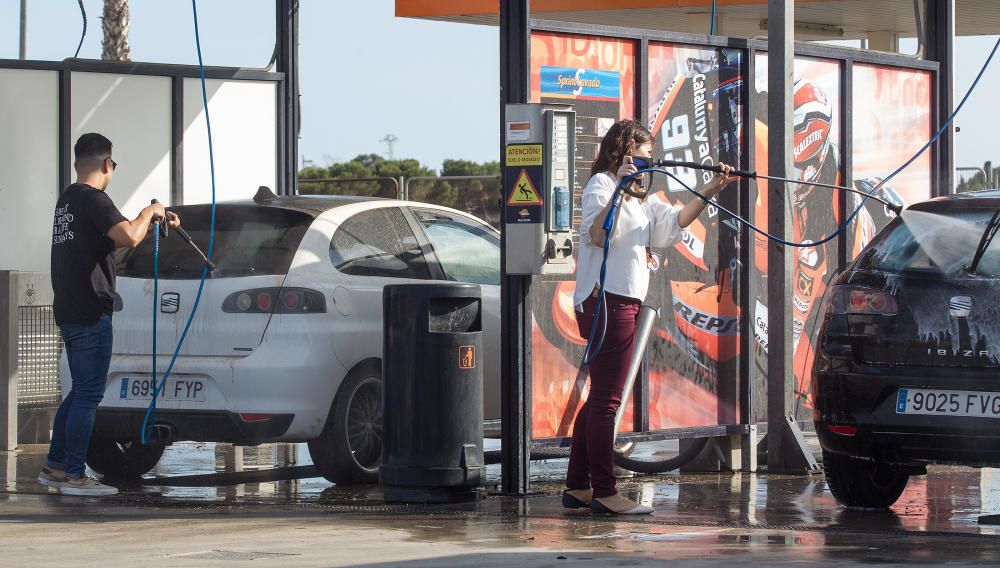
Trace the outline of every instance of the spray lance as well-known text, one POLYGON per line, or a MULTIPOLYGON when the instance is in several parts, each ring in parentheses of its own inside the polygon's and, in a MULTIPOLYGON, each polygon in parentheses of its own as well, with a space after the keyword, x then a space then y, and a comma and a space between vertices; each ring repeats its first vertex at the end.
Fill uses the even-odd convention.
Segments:
MULTIPOLYGON (((210 274, 216 270, 216 266, 193 240, 189 233, 183 227, 179 226, 174 229, 185 242, 191 246, 202 259, 210 274)), ((159 236, 165 238, 169 236, 169 228, 167 223, 163 219, 156 217, 153 221, 159 232, 159 236)), ((152 198, 151 203, 154 204, 158 203, 158 200, 152 198)))
MULTIPOLYGON (((739 170, 731 170, 729 175, 753 179, 762 179, 792 184, 813 186, 840 190, 864 196, 880 202, 898 216, 901 212, 903 207, 876 195, 875 190, 868 192, 849 187, 812 181, 807 182, 775 176, 759 174, 755 171, 739 170)), ((699 164, 695 162, 668 160, 648 160, 644 158, 633 157, 633 163, 641 170, 659 167, 679 167, 709 171, 717 173, 725 173, 720 166, 699 164)))

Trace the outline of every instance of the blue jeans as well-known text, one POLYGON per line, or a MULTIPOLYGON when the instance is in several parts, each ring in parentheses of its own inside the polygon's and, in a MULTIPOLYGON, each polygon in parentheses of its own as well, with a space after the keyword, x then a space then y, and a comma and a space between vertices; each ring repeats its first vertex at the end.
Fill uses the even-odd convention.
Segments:
POLYGON ((113 335, 111 317, 103 314, 99 320, 91 324, 65 324, 60 327, 67 355, 72 381, 72 389, 60 405, 54 419, 52 438, 46 467, 65 470, 66 477, 81 477, 85 475, 85 461, 97 408, 103 397, 112 354, 113 335))

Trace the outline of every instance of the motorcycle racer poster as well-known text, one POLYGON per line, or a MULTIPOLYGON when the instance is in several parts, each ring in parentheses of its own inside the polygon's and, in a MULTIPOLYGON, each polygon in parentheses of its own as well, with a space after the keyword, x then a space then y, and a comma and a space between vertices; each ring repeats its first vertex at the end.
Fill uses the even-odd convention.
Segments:
MULTIPOLYGON (((646 303, 661 309, 647 352, 650 396, 649 423, 651 429, 713 425, 737 422, 739 325, 738 292, 734 277, 738 268, 738 228, 721 217, 717 208, 711 206, 685 230, 680 243, 668 249, 654 251, 661 259, 662 268, 652 274, 646 303)), ((651 41, 649 45, 648 115, 645 122, 654 136, 653 158, 698 162, 709 166, 722 162, 741 166, 740 148, 743 104, 742 51, 729 49, 697 48, 651 41)), ((712 172, 682 168, 667 169, 681 181, 657 175, 648 180, 656 198, 681 206, 696 198, 680 182, 698 190, 712 178, 712 172)), ((730 209, 738 208, 738 185, 733 185, 718 197, 730 209)))
MULTIPOLYGON (((590 176, 590 170, 601 140, 609 127, 621 118, 635 118, 635 67, 636 41, 541 32, 531 34, 531 102, 572 104, 576 113, 576 151, 574 187, 572 193, 574 215, 573 227, 579 226, 581 192, 590 176)), ((531 353, 532 385, 532 434, 535 439, 570 435, 573 421, 579 407, 586 398, 586 368, 581 371, 580 364, 585 340, 579 336, 573 306, 574 276, 539 276, 533 279, 530 298, 533 315, 531 353)), ((629 404, 621 431, 630 431, 633 418, 629 404)), ((578 243, 578 235, 573 231, 574 246, 578 243)))
MULTIPOLYGON (((837 191, 818 187, 808 182, 843 185, 841 138, 842 130, 840 64, 836 61, 798 57, 794 59, 793 106, 793 179, 801 180, 800 184, 787 184, 785 188, 793 222, 786 232, 794 242, 818 241, 835 232, 843 217, 839 206, 841 198, 837 191)), ((843 239, 837 238, 822 245, 795 249, 791 281, 787 286, 792 294, 792 336, 795 415, 802 420, 811 418, 812 403, 809 382, 813 358, 812 344, 825 291, 836 271, 843 239)), ((752 273, 752 327, 754 338, 752 358, 754 371, 752 388, 766 393, 767 375, 767 289, 768 271, 767 254, 768 240, 755 232, 752 273)), ((766 54, 758 53, 755 62, 754 138, 757 173, 767 175, 768 142, 767 85, 768 59, 766 54)), ((768 181, 759 179, 750 185, 754 224, 767 230, 768 181)), ((758 422, 767 419, 764 397, 758 397, 750 416, 758 422)), ((858 227, 863 227, 868 221, 859 216, 858 227)))

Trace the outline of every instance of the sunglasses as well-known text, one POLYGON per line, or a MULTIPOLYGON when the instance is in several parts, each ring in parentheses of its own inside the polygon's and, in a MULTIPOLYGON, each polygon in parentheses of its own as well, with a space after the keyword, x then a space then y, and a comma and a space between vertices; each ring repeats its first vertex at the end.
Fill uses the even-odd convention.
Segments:
POLYGON ((112 171, 114 171, 115 170, 117 166, 117 162, 110 157, 106 158, 106 159, 110 161, 112 167, 112 171))

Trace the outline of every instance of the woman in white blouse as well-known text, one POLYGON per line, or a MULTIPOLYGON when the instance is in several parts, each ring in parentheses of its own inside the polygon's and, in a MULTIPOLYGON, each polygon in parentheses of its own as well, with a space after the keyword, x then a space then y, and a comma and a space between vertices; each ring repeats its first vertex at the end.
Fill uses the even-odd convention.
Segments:
MULTIPOLYGON (((620 404, 633 347, 636 319, 648 289, 652 247, 667 247, 678 241, 682 230, 701 214, 706 205, 701 199, 694 199, 684 206, 671 206, 654 196, 642 199, 626 196, 616 211, 617 220, 610 241, 605 284, 606 309, 600 317, 607 322, 603 345, 589 363, 591 386, 588 398, 575 419, 566 488, 561 499, 566 508, 590 508, 593 512, 617 514, 645 514, 653 511, 650 507, 640 505, 616 493, 613 466, 614 419, 620 404)), ((623 178, 637 171, 631 156, 650 158, 652 150, 652 136, 646 128, 634 120, 622 120, 613 125, 602 140, 597 157, 592 167, 592 175, 583 192, 574 302, 579 331, 584 338, 589 338, 596 310, 600 271, 607 232, 602 228, 616 187, 623 178)), ((731 166, 719 164, 728 173, 715 175, 701 191, 707 197, 713 197, 736 178, 728 174, 731 166)))

